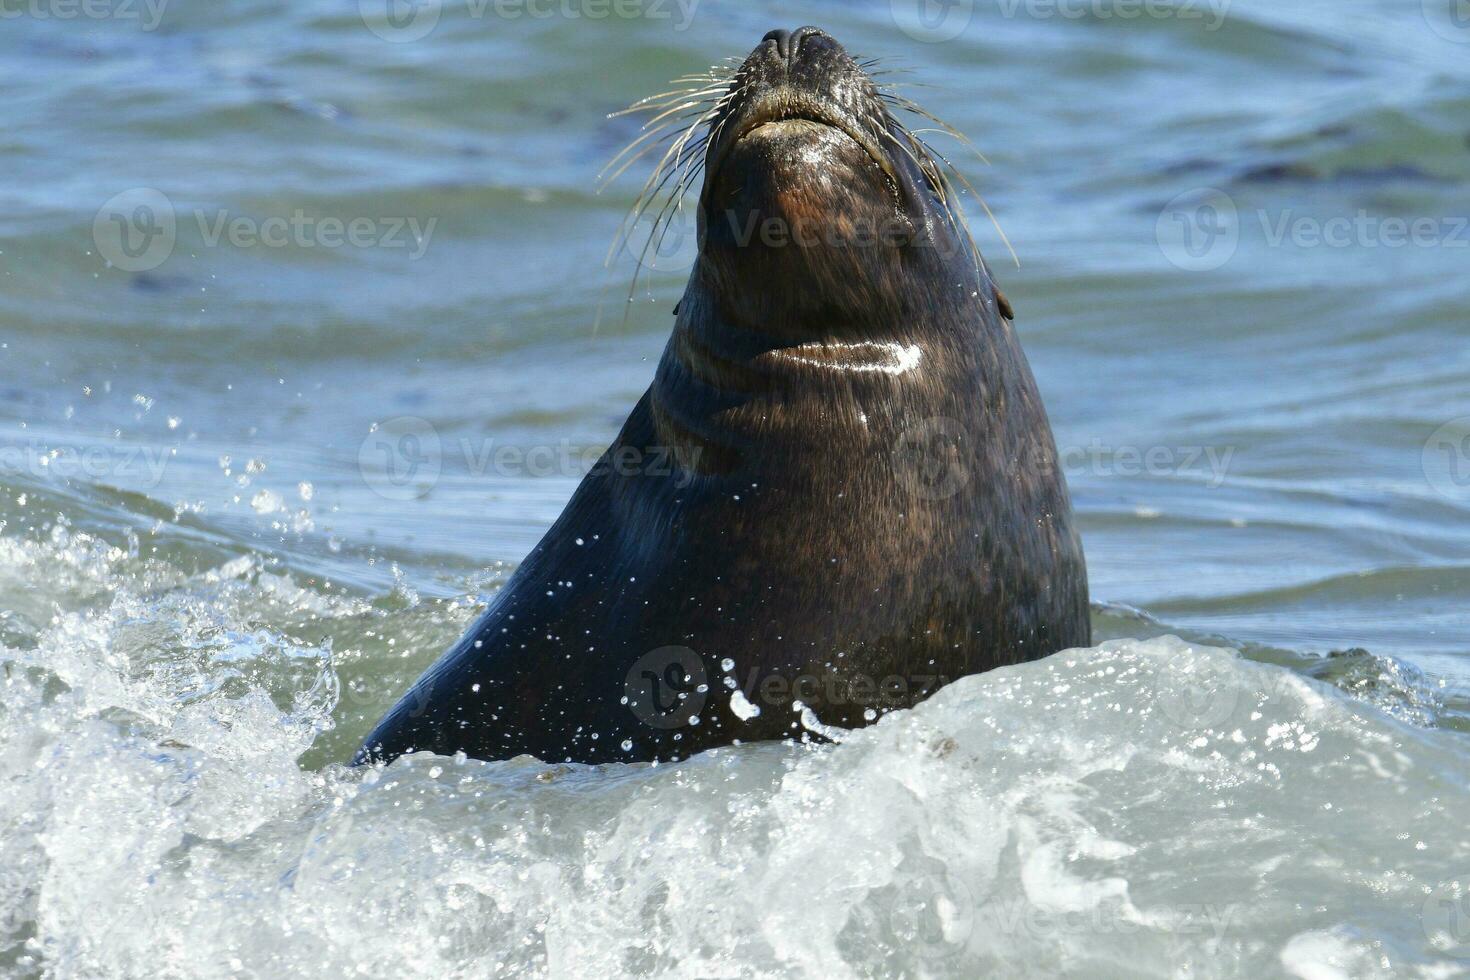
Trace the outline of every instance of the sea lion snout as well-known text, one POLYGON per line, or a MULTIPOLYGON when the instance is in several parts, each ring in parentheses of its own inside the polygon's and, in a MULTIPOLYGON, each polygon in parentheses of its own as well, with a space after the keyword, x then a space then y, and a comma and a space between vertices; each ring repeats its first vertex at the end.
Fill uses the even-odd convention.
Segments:
POLYGON ((712 123, 708 165, 710 174, 715 174, 731 148, 763 126, 791 120, 806 120, 844 133, 883 169, 892 169, 873 122, 881 115, 877 92, 868 77, 837 41, 816 27, 803 27, 793 32, 778 30, 769 32, 747 57, 733 78, 723 110, 712 123))
POLYGON ((809 38, 815 38, 840 48, 832 38, 819 28, 812 26, 803 26, 792 33, 778 28, 769 32, 763 37, 761 44, 756 50, 760 51, 773 42, 778 59, 788 61, 802 54, 805 41, 809 38))
MULTIPOLYGON (((773 30, 750 53, 730 81, 718 115, 710 122, 705 181, 700 208, 702 254, 706 260, 741 269, 736 275, 798 286, 815 278, 882 278, 928 220, 920 180, 900 146, 878 88, 838 41, 814 26, 791 31, 773 30)), ((795 291, 782 289, 786 304, 802 305, 804 297, 795 291)))
POLYGON ((942 216, 929 176, 917 162, 926 155, 890 113, 881 89, 835 38, 813 25, 793 32, 770 31, 734 72, 710 123, 703 191, 700 195, 701 266, 710 281, 762 282, 770 286, 756 301, 740 288, 722 300, 735 314, 789 320, 815 305, 851 320, 866 319, 882 310, 868 289, 852 285, 904 279, 904 262, 970 262, 942 216), (913 257, 915 244, 928 245, 933 257, 913 257))
POLYGON ((803 26, 793 32, 777 29, 767 33, 752 54, 752 58, 765 52, 774 51, 775 57, 780 61, 789 63, 810 53, 805 47, 810 39, 816 48, 843 50, 840 44, 819 28, 814 26, 803 26))

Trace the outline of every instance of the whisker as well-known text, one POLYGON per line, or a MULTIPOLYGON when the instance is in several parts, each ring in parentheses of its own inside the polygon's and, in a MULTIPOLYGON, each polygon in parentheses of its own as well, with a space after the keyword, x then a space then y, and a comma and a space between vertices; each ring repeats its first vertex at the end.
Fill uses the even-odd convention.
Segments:
MULTIPOLYGON (((734 87, 683 131, 678 140, 655 168, 624 224, 609 253, 608 261, 625 245, 633 230, 659 198, 671 179, 678 175, 659 209, 637 261, 640 271, 651 271, 647 263, 649 248, 660 249, 673 221, 681 213, 685 196, 702 173, 704 164, 704 152, 719 135, 728 119, 724 119, 703 137, 691 143, 690 138, 700 127, 712 122, 727 105, 749 88, 749 81, 734 87)), ((629 307, 638 287, 639 271, 634 272, 627 299, 629 307)))
POLYGON ((971 183, 947 157, 933 149, 929 144, 918 137, 914 137, 930 155, 937 156, 962 184, 976 199, 984 210, 1010 254, 1017 268, 1022 267, 1015 249, 988 204, 971 183))
POLYGON ((696 103, 712 101, 714 97, 724 91, 724 87, 712 87, 703 89, 689 89, 673 91, 664 94, 656 99, 646 100, 608 114, 607 118, 611 119, 646 112, 657 112, 669 106, 685 101, 696 103))
POLYGON ((920 116, 934 123, 945 133, 958 141, 972 151, 988 166, 990 162, 971 140, 956 128, 944 120, 907 97, 886 93, 884 97, 901 108, 920 116))
POLYGON ((648 154, 656 150, 659 146, 676 138, 683 132, 683 128, 676 128, 663 134, 660 138, 645 146, 630 158, 622 163, 615 172, 604 178, 600 175, 597 191, 599 193, 614 182, 629 168, 648 154))
MULTIPOLYGON (((625 245, 632 230, 672 176, 683 165, 687 167, 685 155, 689 139, 712 115, 707 112, 683 130, 677 141, 668 150, 643 187, 633 208, 609 251, 606 262, 610 263, 614 254, 625 245)), ((691 156, 697 155, 698 149, 709 141, 706 137, 687 149, 691 156)))
POLYGON ((657 185, 641 194, 623 224, 605 260, 605 264, 610 264, 615 254, 627 245, 634 229, 656 200, 668 182, 679 170, 678 162, 674 165, 654 174, 659 178, 657 185))
MULTIPOLYGON (((609 168, 613 167, 627 154, 646 141, 653 141, 648 145, 638 152, 639 158, 654 146, 673 138, 684 131, 685 127, 679 124, 679 120, 671 119, 658 127, 635 138, 608 162, 598 176, 600 181, 609 168)), ((604 186, 616 178, 617 174, 603 182, 604 186)), ((620 173, 626 169, 626 165, 617 172, 620 173)))

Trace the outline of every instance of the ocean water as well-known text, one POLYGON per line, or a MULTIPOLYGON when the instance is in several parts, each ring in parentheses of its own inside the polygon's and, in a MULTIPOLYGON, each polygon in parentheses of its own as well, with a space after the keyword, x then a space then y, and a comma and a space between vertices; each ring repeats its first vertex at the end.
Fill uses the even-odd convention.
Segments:
POLYGON ((543 976, 871 976, 1450 977, 1470 974, 1470 13, 1459 0, 811 2, 444 3, 0 0, 0 637, 0 975, 24 977, 543 976), (609 247, 642 181, 639 166, 598 192, 598 174, 640 123, 608 114, 685 74, 746 53, 768 28, 818 23, 972 138, 989 162, 936 138, 993 210, 1020 263, 974 199, 970 223, 1008 295, 1056 430, 1088 555, 1098 647, 957 682, 923 705, 826 745, 745 745, 671 766, 586 768, 415 756, 373 773, 342 765, 379 714, 467 625, 551 521, 650 380, 691 255, 680 227, 652 262, 609 247))

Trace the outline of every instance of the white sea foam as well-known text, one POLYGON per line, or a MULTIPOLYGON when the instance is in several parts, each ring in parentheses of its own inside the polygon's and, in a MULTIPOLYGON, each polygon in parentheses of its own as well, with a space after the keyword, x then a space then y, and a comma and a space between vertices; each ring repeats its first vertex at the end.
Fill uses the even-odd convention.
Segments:
MULTIPOLYGON (((0 700, 0 962, 8 972, 62 976, 880 976, 1453 976, 1470 964, 1466 919, 1455 916, 1470 879, 1465 736, 1418 726, 1300 675, 1176 640, 1120 641, 958 681, 921 706, 825 746, 744 746, 673 765, 593 768, 411 756, 382 771, 303 770, 296 761, 328 727, 339 688, 330 650, 248 622, 239 569, 143 597, 113 586, 112 599, 56 616, 28 649, 6 648, 0 700)), ((291 583, 257 576, 247 595, 289 602, 291 583)), ((335 614, 319 594, 312 615, 335 614)))

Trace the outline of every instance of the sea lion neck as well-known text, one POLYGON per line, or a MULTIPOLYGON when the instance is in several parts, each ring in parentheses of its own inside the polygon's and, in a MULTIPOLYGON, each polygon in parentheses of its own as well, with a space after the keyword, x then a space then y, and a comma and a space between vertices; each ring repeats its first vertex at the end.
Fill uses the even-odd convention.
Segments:
POLYGON ((898 251, 859 247, 836 263, 827 255, 814 256, 795 245, 782 250, 755 249, 711 255, 702 251, 677 309, 676 329, 689 331, 711 344, 746 351, 819 342, 925 343, 972 330, 990 292, 989 284, 981 280, 978 268, 956 251, 916 245, 898 251))
MULTIPOLYGON (((972 297, 968 305, 960 302, 960 290, 940 287, 939 294, 928 294, 928 307, 883 315, 807 312, 798 317, 780 303, 750 304, 721 294, 694 276, 679 306, 673 333, 654 387, 664 404, 690 404, 692 392, 702 392, 693 402, 704 405, 710 415, 720 415, 734 406, 821 404, 836 397, 850 403, 852 417, 922 403, 933 384, 927 375, 939 364, 946 373, 974 371, 971 353, 998 325, 972 297)), ((905 310, 902 303, 875 307, 884 310, 905 310)))

